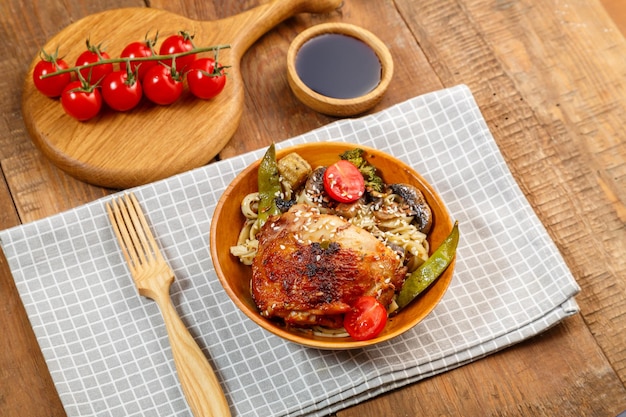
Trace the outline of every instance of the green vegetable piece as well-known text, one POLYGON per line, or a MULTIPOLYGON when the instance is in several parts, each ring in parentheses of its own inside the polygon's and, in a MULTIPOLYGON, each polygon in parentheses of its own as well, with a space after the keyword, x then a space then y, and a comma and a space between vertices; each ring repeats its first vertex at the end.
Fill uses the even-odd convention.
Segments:
POLYGON ((275 145, 271 144, 260 163, 258 171, 258 188, 260 200, 258 204, 258 217, 257 221, 260 227, 264 224, 269 217, 273 215, 280 214, 280 211, 276 204, 276 198, 281 194, 281 188, 275 150, 275 145))
POLYGON ((458 220, 456 221, 451 232, 431 256, 407 278, 402 287, 396 301, 400 309, 403 308, 428 287, 444 272, 455 256, 459 238, 458 220))
POLYGON ((346 160, 354 164, 359 170, 364 177, 366 189, 370 189, 374 191, 381 192, 383 191, 384 185, 382 178, 377 175, 376 168, 367 161, 364 156, 364 150, 360 148, 356 148, 343 152, 340 156, 341 159, 346 160))

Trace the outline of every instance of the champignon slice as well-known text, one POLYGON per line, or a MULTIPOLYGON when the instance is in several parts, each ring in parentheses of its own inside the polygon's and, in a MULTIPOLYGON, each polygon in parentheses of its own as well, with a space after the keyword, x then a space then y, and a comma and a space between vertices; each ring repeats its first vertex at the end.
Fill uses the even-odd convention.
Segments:
POLYGON ((422 192, 413 186, 406 184, 391 184, 389 186, 393 192, 402 198, 409 206, 414 213, 416 223, 420 232, 427 234, 430 230, 432 225, 432 212, 422 192))
POLYGON ((329 204, 328 199, 325 194, 323 180, 324 174, 326 170, 326 166, 321 166, 315 169, 314 169, 305 184, 305 192, 309 201, 313 204, 322 207, 328 207, 329 204))

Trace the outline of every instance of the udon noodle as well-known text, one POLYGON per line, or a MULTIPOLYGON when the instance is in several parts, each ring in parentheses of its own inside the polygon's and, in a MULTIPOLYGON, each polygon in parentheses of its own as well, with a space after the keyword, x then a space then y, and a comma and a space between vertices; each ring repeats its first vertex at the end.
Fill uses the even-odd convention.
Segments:
MULTIPOLYGON (((349 217, 341 216, 356 226, 363 228, 404 257, 403 261, 408 263, 409 273, 428 258, 429 247, 426 234, 420 232, 413 222, 413 217, 405 215, 402 211, 397 209, 400 197, 392 192, 385 194, 374 203, 359 202, 349 217)), ((251 265, 258 249, 258 241, 255 237, 259 230, 257 219, 257 210, 259 198, 258 191, 247 195, 242 201, 241 210, 246 220, 240 232, 237 244, 231 248, 232 255, 237 256, 244 265, 251 265)), ((323 211, 328 211, 313 200, 303 188, 297 192, 294 199, 299 203, 304 203, 318 207, 323 211)), ((342 215, 339 210, 332 213, 342 215)))

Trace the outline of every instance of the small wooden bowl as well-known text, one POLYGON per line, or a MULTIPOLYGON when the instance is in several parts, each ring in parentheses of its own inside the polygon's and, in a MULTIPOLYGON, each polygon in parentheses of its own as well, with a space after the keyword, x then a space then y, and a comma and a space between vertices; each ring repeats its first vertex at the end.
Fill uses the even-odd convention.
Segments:
MULTIPOLYGON (((451 281, 454 268, 454 260, 444 273, 430 287, 396 315, 389 319, 383 332, 375 338, 367 341, 356 341, 349 337, 336 338, 315 335, 302 331, 287 328, 282 324, 265 318, 260 315, 251 295, 250 282, 252 274, 251 267, 240 263, 239 259, 230 253, 230 247, 236 245, 240 229, 245 220, 240 208, 242 200, 247 194, 258 190, 257 182, 258 160, 239 174, 228 187, 218 202, 211 222, 210 250, 216 273, 222 285, 232 300, 247 316, 264 329, 287 340, 306 346, 323 349, 347 349, 364 347, 385 341, 397 336, 412 328, 431 312, 443 296, 451 281)), ((385 153, 374 149, 353 144, 321 142, 295 146, 277 151, 277 159, 295 151, 308 161, 313 168, 322 165, 326 166, 338 160, 340 154, 347 150, 357 147, 364 149, 367 159, 376 167, 386 183, 405 183, 413 185, 422 191, 433 212, 433 224, 428 237, 432 253, 451 232, 453 222, 441 199, 429 183, 409 166, 385 153)))
POLYGON ((389 85, 393 74, 393 62, 392 57, 388 49, 382 41, 369 31, 354 25, 345 23, 327 23, 311 27, 301 33, 294 39, 289 48, 287 58, 287 74, 290 87, 296 97, 305 105, 321 113, 333 116, 352 116, 360 114, 372 108, 381 100, 389 85), (296 58, 301 47, 308 41, 323 34, 341 34, 353 37, 367 44, 374 52, 380 61, 382 72, 379 84, 370 92, 356 98, 342 99, 325 96, 313 90, 302 81, 296 70, 296 58))

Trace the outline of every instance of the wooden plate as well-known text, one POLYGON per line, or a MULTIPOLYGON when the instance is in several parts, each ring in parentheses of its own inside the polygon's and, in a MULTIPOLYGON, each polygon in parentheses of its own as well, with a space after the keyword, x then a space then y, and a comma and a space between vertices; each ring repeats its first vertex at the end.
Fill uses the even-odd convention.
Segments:
POLYGON ((185 90, 181 99, 169 106, 159 106, 144 100, 140 106, 127 113, 119 113, 104 108, 99 116, 87 122, 79 122, 65 114, 58 99, 47 98, 36 90, 32 81, 32 71, 39 57, 34 58, 24 83, 22 103, 23 118, 34 143, 54 164, 71 175, 89 183, 110 188, 126 188, 147 183, 206 164, 223 148, 237 129, 243 109, 244 91, 240 68, 241 58, 250 46, 266 32, 288 17, 301 12, 322 13, 332 11, 340 5, 341 0, 276 0, 235 16, 210 22, 196 21, 162 10, 150 8, 131 8, 112 10, 88 16, 68 26, 47 42, 43 49, 50 53, 58 49, 69 65, 73 65, 77 57, 84 50, 87 37, 94 44, 103 44, 111 57, 118 57, 126 44, 144 39, 147 33, 159 32, 161 39, 182 29, 194 34, 194 42, 198 47, 227 44, 231 47, 220 52, 220 62, 230 66, 225 90, 213 100, 201 100, 193 97, 185 90))

